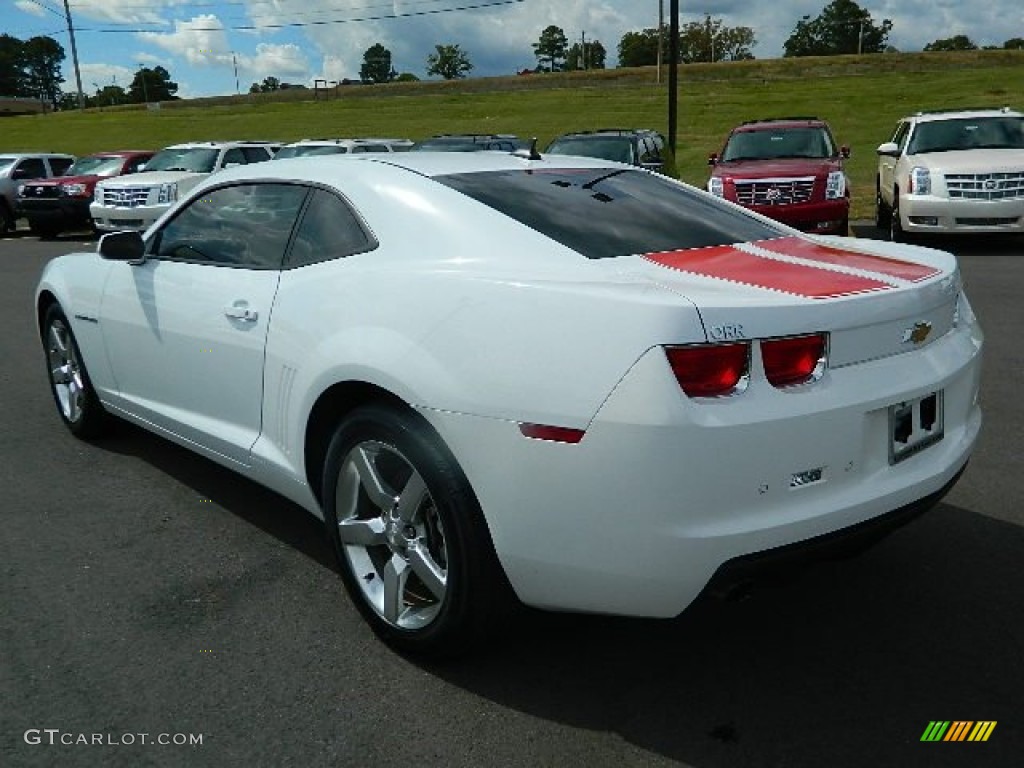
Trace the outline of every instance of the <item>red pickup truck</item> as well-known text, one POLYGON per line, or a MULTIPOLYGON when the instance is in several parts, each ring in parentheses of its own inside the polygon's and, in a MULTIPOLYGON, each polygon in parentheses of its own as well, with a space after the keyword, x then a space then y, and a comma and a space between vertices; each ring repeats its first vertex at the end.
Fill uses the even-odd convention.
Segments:
POLYGON ((89 208, 92 201, 96 184, 103 179, 136 172, 151 158, 154 151, 127 150, 101 153, 80 158, 69 168, 63 176, 29 181, 19 187, 17 204, 19 214, 27 218, 31 231, 45 237, 53 237, 61 232, 92 226, 89 208))

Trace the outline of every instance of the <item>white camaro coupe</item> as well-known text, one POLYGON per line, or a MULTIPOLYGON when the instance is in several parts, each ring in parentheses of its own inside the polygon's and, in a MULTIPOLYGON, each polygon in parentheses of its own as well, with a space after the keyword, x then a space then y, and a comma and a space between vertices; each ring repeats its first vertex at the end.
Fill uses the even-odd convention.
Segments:
POLYGON ((978 400, 982 333, 964 293, 955 257, 936 250, 864 240, 807 236, 659 175, 612 162, 524 153, 413 154, 284 160, 232 169, 211 178, 145 232, 106 235, 95 253, 72 253, 48 263, 37 288, 36 311, 53 394, 62 420, 80 438, 96 437, 111 414, 135 422, 262 483, 324 519, 350 596, 377 633, 401 651, 452 655, 483 637, 512 598, 541 608, 653 617, 676 617, 715 578, 771 558, 890 528, 941 499, 967 463, 982 423, 978 400))

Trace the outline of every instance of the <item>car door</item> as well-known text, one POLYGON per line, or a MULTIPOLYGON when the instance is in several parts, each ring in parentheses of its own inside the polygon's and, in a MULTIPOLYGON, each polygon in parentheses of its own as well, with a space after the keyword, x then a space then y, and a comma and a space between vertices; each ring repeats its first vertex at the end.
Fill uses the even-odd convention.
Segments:
MULTIPOLYGON (((895 182, 896 167, 899 157, 880 155, 878 176, 880 191, 888 205, 892 205, 892 192, 895 182)), ((910 129, 910 122, 901 122, 890 140, 898 146, 901 154, 905 148, 910 129)))
POLYGON ((193 199, 148 239, 146 260, 140 264, 116 263, 104 291, 100 320, 118 395, 118 405, 129 413, 206 450, 245 465, 260 430, 265 341, 285 250, 308 190, 302 185, 246 182, 212 189, 193 199))

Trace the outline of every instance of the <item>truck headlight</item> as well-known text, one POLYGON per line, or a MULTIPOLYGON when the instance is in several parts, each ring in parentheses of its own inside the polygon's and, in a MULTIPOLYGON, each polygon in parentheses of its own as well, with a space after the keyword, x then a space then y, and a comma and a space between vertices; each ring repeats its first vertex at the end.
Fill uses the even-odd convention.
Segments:
POLYGON ((833 171, 828 174, 826 182, 825 198, 830 200, 844 197, 846 192, 846 181, 845 174, 841 171, 833 171))
POLYGON ((707 183, 707 190, 712 194, 720 197, 724 197, 724 187, 723 180, 719 177, 711 177, 707 183))
POLYGON ((61 184, 60 187, 61 193, 66 196, 75 197, 87 196, 87 185, 82 183, 68 183, 66 184, 61 184))
POLYGON ((931 193, 931 180, 929 168, 919 167, 915 167, 911 169, 909 178, 908 191, 910 194, 927 195, 931 193))

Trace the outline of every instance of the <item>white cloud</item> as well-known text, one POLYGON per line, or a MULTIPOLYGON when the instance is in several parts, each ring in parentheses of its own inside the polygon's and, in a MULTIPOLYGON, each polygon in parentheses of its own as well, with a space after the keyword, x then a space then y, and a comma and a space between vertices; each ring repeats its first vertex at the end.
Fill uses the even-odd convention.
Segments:
POLYGON ((46 12, 41 6, 28 0, 17 0, 14 4, 18 9, 24 12, 35 16, 44 17, 46 12))
POLYGON ((298 80, 305 81, 310 78, 310 65, 305 53, 295 44, 283 44, 279 45, 262 43, 256 46, 256 56, 238 56, 238 65, 241 78, 244 71, 244 79, 261 80, 265 77, 272 76, 284 81, 298 80))
POLYGON ((204 14, 187 21, 174 21, 174 32, 165 33, 153 32, 143 32, 136 34, 139 39, 159 46, 173 55, 183 57, 190 65, 201 66, 217 62, 230 61, 231 50, 223 23, 215 15, 204 14))

